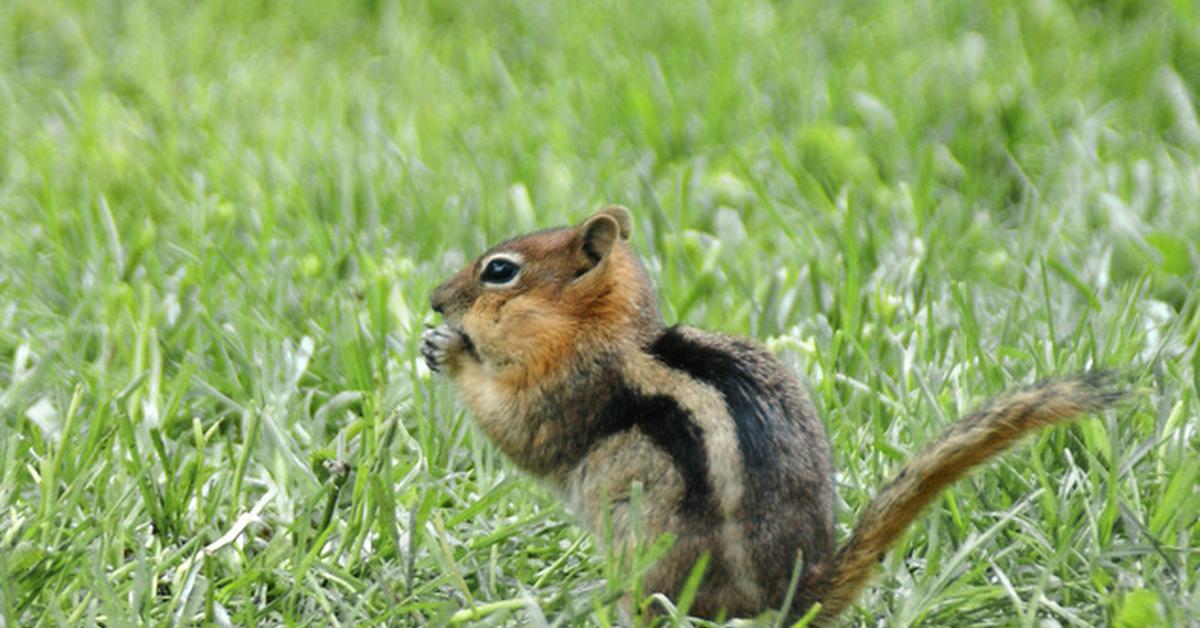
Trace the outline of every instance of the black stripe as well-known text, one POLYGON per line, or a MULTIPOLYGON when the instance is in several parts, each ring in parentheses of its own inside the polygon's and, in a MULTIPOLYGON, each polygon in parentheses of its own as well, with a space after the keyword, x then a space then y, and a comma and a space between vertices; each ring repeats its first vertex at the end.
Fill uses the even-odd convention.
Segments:
POLYGON ((769 475, 777 470, 777 452, 771 441, 775 421, 782 412, 778 391, 765 390, 751 370, 754 356, 760 351, 749 345, 745 345, 745 355, 736 355, 726 350, 686 338, 678 328, 673 327, 666 330, 650 347, 650 353, 670 368, 679 370, 714 387, 723 397, 729 412, 734 421, 739 448, 746 467, 769 475))
POLYGON ((621 383, 598 417, 594 432, 597 439, 631 429, 638 429, 669 456, 682 477, 684 484, 684 495, 679 508, 697 518, 703 518, 713 512, 713 493, 709 478, 708 462, 705 450, 703 432, 694 421, 690 413, 681 407, 674 398, 664 395, 644 395, 621 383))

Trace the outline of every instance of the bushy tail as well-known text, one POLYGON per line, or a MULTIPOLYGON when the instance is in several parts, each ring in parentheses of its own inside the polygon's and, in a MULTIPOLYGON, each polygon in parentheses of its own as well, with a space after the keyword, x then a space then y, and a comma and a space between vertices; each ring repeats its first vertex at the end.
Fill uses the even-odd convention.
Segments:
POLYGON ((1111 406, 1125 395, 1112 373, 1100 371, 1043 382, 1026 389, 1002 395, 956 423, 938 438, 924 447, 881 491, 867 506, 849 540, 839 551, 823 584, 822 605, 817 624, 825 624, 853 603, 890 546, 926 505, 946 486, 1010 445, 1026 433, 1111 406))

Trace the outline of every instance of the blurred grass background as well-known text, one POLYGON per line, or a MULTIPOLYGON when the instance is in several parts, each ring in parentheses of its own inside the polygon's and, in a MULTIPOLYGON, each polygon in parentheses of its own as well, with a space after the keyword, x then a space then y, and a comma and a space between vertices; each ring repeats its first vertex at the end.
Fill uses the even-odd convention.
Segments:
POLYGON ((875 625, 1184 625, 1200 622, 1200 351, 1200 118, 1200 6, 1186 0, 972 3, 768 1, 550 4, 511 2, 234 2, 9 0, 0 5, 0 625, 473 623, 608 624, 619 619, 613 601, 637 582, 593 545, 550 496, 510 468, 471 426, 448 385, 430 378, 415 352, 430 288, 493 241, 541 226, 575 222, 609 201, 636 211, 635 243, 655 277, 667 319, 759 338, 807 377, 836 449, 842 534, 887 475, 954 416, 1008 386, 1093 365, 1128 367, 1141 396, 1121 410, 1046 434, 948 493, 891 556, 850 622, 875 625))

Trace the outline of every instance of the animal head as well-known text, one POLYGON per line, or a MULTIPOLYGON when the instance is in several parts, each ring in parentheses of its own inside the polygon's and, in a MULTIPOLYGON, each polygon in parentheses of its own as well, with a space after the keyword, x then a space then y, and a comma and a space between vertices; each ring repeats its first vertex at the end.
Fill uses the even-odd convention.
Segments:
POLYGON ((638 259, 627 244, 634 223, 628 209, 610 205, 576 226, 555 228, 511 239, 492 247, 435 289, 430 306, 469 340, 483 362, 492 366, 527 365, 532 361, 562 359, 558 353, 605 345, 613 347, 624 341, 647 341, 651 333, 661 326, 656 299, 638 259))

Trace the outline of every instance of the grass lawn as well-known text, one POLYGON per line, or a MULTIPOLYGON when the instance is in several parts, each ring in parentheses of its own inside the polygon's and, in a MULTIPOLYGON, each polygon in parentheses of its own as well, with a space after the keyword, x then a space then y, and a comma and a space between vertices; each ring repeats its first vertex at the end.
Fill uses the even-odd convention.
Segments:
POLYGON ((957 415, 1005 388, 1095 365, 1124 368, 1138 396, 1118 410, 1044 433, 942 496, 882 564, 879 577, 847 619, 853 625, 1198 625, 1200 612, 1200 4, 1186 0, 1034 0, 998 3, 743 1, 634 3, 430 2, 7 0, 0 2, 0 626, 216 623, 242 625, 464 624, 605 625, 619 620, 615 600, 638 584, 584 534, 551 495, 513 469, 472 425, 450 385, 428 373, 417 352, 431 287, 492 242, 537 227, 576 222, 610 201, 634 209, 635 243, 655 277, 667 320, 757 337, 805 377, 830 431, 839 485, 839 536, 892 471, 957 415))

